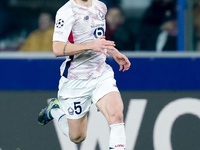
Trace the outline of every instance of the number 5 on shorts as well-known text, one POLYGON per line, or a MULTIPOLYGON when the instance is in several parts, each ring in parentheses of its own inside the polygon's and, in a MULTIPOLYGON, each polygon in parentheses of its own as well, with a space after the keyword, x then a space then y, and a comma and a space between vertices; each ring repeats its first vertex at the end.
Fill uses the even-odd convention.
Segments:
POLYGON ((82 111, 82 107, 80 106, 80 102, 74 102, 74 106, 75 112, 76 114, 80 114, 82 111))

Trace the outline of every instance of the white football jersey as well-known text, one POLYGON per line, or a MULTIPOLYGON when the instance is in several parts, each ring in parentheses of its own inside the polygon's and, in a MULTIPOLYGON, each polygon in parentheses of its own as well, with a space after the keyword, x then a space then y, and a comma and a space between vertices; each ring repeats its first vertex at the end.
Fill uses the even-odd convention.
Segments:
MULTIPOLYGON (((57 11, 54 32, 53 41, 59 41, 66 42, 68 41, 72 43, 77 44, 85 43, 93 41, 97 38, 105 35, 105 27, 106 29, 105 17, 107 10, 107 8, 105 4, 97 0, 93 0, 91 8, 86 7, 78 5, 73 0, 69 0, 68 2, 57 11)), ((70 79, 84 79, 95 78, 99 76, 106 70, 112 70, 110 66, 105 63, 106 58, 105 54, 99 52, 95 52, 90 50, 77 54, 72 57, 67 57, 66 61, 61 65, 61 76, 63 75, 70 79)))

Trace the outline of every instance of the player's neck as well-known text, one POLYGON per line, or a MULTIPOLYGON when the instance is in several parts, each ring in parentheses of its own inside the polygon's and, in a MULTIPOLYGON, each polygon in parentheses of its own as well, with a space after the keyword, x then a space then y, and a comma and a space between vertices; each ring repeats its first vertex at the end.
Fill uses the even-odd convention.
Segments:
POLYGON ((91 7, 92 5, 92 0, 74 0, 76 4, 86 7, 91 7))

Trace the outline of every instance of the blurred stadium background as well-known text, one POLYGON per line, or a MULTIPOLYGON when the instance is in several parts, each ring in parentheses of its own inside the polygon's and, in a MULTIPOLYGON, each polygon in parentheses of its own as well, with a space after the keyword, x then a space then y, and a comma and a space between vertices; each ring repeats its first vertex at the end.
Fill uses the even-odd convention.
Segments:
MULTIPOLYGON (((124 73, 118 72, 119 67, 112 58, 108 57, 108 63, 113 67, 118 86, 121 92, 125 107, 124 113, 126 122, 127 146, 127 150, 200 150, 200 145, 199 141, 200 137, 200 54, 196 48, 194 40, 195 28, 193 24, 194 19, 193 12, 193 5, 199 0, 177 0, 177 19, 178 25, 177 48, 172 51, 159 52, 155 50, 148 51, 137 49, 137 43, 134 50, 122 51, 130 59, 132 66, 129 71, 124 73)), ((59 67, 65 58, 55 58, 52 52, 21 52, 18 48, 20 42, 23 42, 31 31, 37 28, 37 21, 39 13, 44 10, 49 10, 54 16, 57 9, 67 1, 65 0, 5 0, 0 2, 0 19, 2 19, 0 27, 0 112, 1 119, 0 128, 0 149, 3 150, 70 150, 105 150, 108 144, 108 129, 107 124, 103 117, 93 108, 89 114, 89 125, 95 122, 95 127, 88 128, 88 137, 85 142, 79 145, 74 145, 62 136, 53 122, 44 127, 37 125, 37 116, 41 108, 45 106, 48 98, 57 96, 57 87, 60 76, 59 71, 59 67), (93 116, 93 114, 98 115, 98 121, 93 116)), ((138 36, 142 19, 145 12, 154 0, 116 0, 110 1, 102 0, 110 7, 117 3, 123 10, 134 34, 138 36)))

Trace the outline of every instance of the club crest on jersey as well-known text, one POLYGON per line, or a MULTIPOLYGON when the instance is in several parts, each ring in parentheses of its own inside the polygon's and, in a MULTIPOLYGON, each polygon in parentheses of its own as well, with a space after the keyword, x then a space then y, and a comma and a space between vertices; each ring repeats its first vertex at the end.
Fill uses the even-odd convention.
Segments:
POLYGON ((64 20, 60 19, 59 18, 56 22, 56 27, 58 28, 62 28, 64 25, 64 20))
POLYGON ((102 20, 105 20, 105 14, 100 11, 99 10, 99 15, 102 20))

